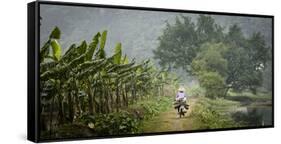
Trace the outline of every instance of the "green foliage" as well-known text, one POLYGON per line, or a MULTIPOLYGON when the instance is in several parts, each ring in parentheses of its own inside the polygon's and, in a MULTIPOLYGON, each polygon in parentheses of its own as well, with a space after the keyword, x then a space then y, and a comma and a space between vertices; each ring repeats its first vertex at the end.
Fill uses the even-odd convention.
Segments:
POLYGON ((100 42, 101 40, 100 45, 100 49, 104 50, 105 44, 106 43, 107 31, 103 31, 102 36, 101 34, 101 38, 100 42))
POLYGON ((125 55, 122 60, 122 64, 128 64, 129 63, 129 59, 128 59, 127 55, 125 55))
POLYGON ((133 134, 138 132, 138 128, 140 123, 139 120, 134 117, 135 116, 125 111, 121 112, 106 114, 101 114, 93 116, 89 116, 89 115, 82 116, 80 120, 86 125, 88 125, 91 129, 95 131, 95 133, 99 136, 117 135, 128 134, 133 134))
POLYGON ((205 96, 212 98, 219 97, 223 97, 224 95, 225 89, 225 85, 223 77, 221 77, 218 73, 214 72, 203 72, 199 77, 199 81, 201 86, 204 88, 205 88, 205 96))
POLYGON ((220 43, 206 43, 201 46, 201 51, 197 56, 192 62, 191 66, 193 71, 192 72, 197 76, 201 86, 205 89, 206 93, 204 94, 208 97, 212 98, 219 97, 223 97, 225 94, 226 85, 225 82, 225 77, 227 74, 227 62, 224 56, 225 53, 228 48, 224 44, 220 43))
POLYGON ((128 109, 127 110, 123 110, 119 112, 116 112, 108 114, 88 115, 81 116, 78 121, 82 122, 93 130, 94 130, 96 134, 100 136, 107 135, 133 134, 139 132, 141 127, 140 126, 142 122, 143 119, 149 119, 163 111, 167 110, 167 108, 171 107, 171 98, 169 97, 164 97, 156 98, 152 97, 154 98, 150 98, 137 102, 136 104, 130 105, 128 109))
POLYGON ((57 40, 51 40, 51 45, 53 53, 53 58, 54 56, 55 61, 59 61, 61 56, 61 47, 59 43, 58 44, 57 40))
MULTIPOLYGON (((202 129, 208 129, 227 128, 231 128, 238 127, 241 125, 240 124, 235 122, 231 117, 230 115, 225 114, 225 112, 223 112, 219 111, 217 107, 221 106, 221 104, 226 105, 224 104, 230 105, 230 103, 228 103, 224 100, 220 99, 221 100, 213 100, 206 98, 200 98, 194 107, 192 111, 191 116, 195 118, 196 119, 196 123, 195 124, 197 128, 202 129)), ((225 106, 223 106, 224 108, 225 110, 225 106)))
POLYGON ((244 47, 246 43, 246 40, 241 29, 237 24, 234 24, 229 27, 229 31, 225 37, 226 37, 225 41, 228 43, 230 43, 231 45, 235 45, 234 46, 239 48, 240 47, 244 47))
POLYGON ((91 42, 87 51, 87 55, 86 58, 87 60, 91 60, 93 58, 93 54, 94 54, 96 49, 99 42, 100 33, 97 33, 92 40, 92 42, 91 42))
POLYGON ((231 89, 228 94, 228 99, 230 99, 236 101, 247 103, 252 102, 254 104, 256 102, 258 103, 265 102, 269 101, 271 103, 264 103, 267 105, 271 105, 272 95, 270 92, 265 92, 257 91, 256 95, 255 93, 254 95, 250 90, 241 92, 236 92, 232 89, 231 89))
POLYGON ((201 87, 199 86, 201 85, 193 85, 192 87, 188 87, 188 91, 187 89, 188 95, 189 97, 193 97, 204 96, 205 94, 205 90, 201 87))
POLYGON ((61 32, 59 28, 57 27, 55 27, 51 33, 49 37, 49 39, 60 39, 61 32))
POLYGON ((192 73, 193 71, 195 75, 201 73, 199 72, 205 71, 218 72, 220 75, 225 76, 226 76, 227 70, 227 61, 224 57, 225 53, 228 49, 228 47, 222 43, 204 43, 200 48, 201 51, 198 54, 193 60, 191 64, 192 69, 192 73))
MULTIPOLYGON (((62 54, 59 40, 60 30, 56 27, 53 31, 49 39, 43 46, 40 51, 40 98, 42 106, 41 117, 48 114, 50 123, 48 127, 42 117, 42 124, 49 128, 49 138, 60 133, 59 130, 64 124, 73 124, 82 121, 86 125, 94 130, 94 133, 90 132, 91 135, 97 134, 102 135, 128 134, 137 132, 138 120, 133 113, 123 112, 125 108, 129 108, 129 104, 136 104, 140 99, 144 99, 148 95, 154 95, 162 93, 164 85, 171 81, 170 76, 166 73, 158 70, 147 60, 137 63, 133 60, 128 59, 128 57, 123 55, 122 50, 121 43, 116 44, 114 55, 107 57, 104 49, 106 41, 107 31, 105 31, 101 34, 97 33, 88 45, 86 41, 82 41, 80 45, 72 44, 66 52, 62 54), (51 46, 53 55, 49 54, 51 46), (44 61, 45 58, 50 58, 50 61, 44 61), (53 124, 53 121, 57 121, 59 124, 53 124)), ((153 115, 160 110, 162 105, 154 106, 151 102, 142 108, 150 115, 153 115)), ((42 134, 45 134, 46 130, 42 129, 42 134)))
POLYGON ((214 22, 214 20, 211 16, 200 15, 197 20, 197 23, 192 22, 191 18, 185 16, 181 16, 181 19, 177 17, 174 25, 167 24, 166 29, 164 29, 163 33, 159 38, 160 44, 154 52, 155 58, 159 60, 159 64, 164 68, 168 67, 169 68, 182 68, 188 72, 192 71, 191 70, 190 65, 192 61, 196 56, 199 50, 198 50, 201 44, 207 42, 217 42, 223 38, 222 28, 214 22))
POLYGON ((207 72, 214 72, 219 74, 221 78, 215 78, 219 80, 223 79, 225 81, 220 85, 225 85, 225 95, 230 88, 240 91, 247 89, 251 89, 254 94, 256 92, 258 87, 262 85, 265 70, 270 69, 271 49, 266 45, 264 36, 258 32, 254 33, 248 37, 245 37, 240 27, 236 24, 231 25, 227 32, 220 25, 216 23, 215 19, 207 15, 200 15, 194 23, 190 17, 183 16, 175 18, 175 24, 167 24, 161 36, 159 36, 159 45, 156 50, 153 51, 156 59, 162 68, 168 68, 168 70, 181 68, 189 74, 194 74, 198 77, 207 72))
POLYGON ((159 48, 158 46, 157 49, 153 51, 155 58, 159 60, 159 64, 164 68, 181 68, 181 67, 188 71, 190 67, 186 67, 191 63, 192 59, 196 56, 196 49, 195 49, 198 45, 198 36, 195 29, 195 25, 191 20, 191 18, 182 16, 182 22, 177 16, 176 22, 177 23, 173 26, 168 23, 167 24, 166 29, 164 29, 163 34, 163 35, 158 38, 160 42, 159 48))
POLYGON ((265 41, 263 36, 259 33, 253 33, 247 40, 243 35, 241 30, 235 23, 229 30, 228 34, 226 36, 226 42, 231 44, 231 48, 227 52, 225 56, 229 63, 228 68, 228 76, 226 82, 230 87, 236 90, 240 91, 244 89, 250 89, 255 93, 256 88, 261 85, 263 80, 262 73, 264 71, 266 63, 270 60, 269 53, 270 55, 270 49, 265 45, 265 41))
POLYGON ((211 42, 218 42, 222 40, 223 38, 223 29, 220 25, 216 24, 215 20, 210 16, 206 15, 200 15, 197 20, 197 27, 196 31, 198 35, 199 39, 199 43, 204 43, 208 41, 211 42))
POLYGON ((45 58, 49 55, 50 49, 50 41, 48 41, 48 43, 47 41, 41 49, 40 52, 40 62, 43 62, 45 58))
POLYGON ((115 55, 114 56, 114 63, 117 64, 121 64, 122 49, 121 43, 118 43, 115 48, 114 51, 115 55))
POLYGON ((55 27, 52 31, 49 37, 49 39, 43 46, 40 50, 40 63, 44 62, 44 59, 47 58, 51 58, 55 60, 55 61, 59 61, 59 60, 61 56, 61 47, 59 43, 58 44, 57 39, 61 39, 60 38, 61 33, 58 27, 55 27), (51 56, 49 55, 50 51, 50 46, 52 47, 53 55, 51 56))
POLYGON ((79 47, 78 47, 76 52, 77 52, 78 55, 81 55, 85 53, 87 49, 88 46, 86 41, 85 40, 83 41, 82 42, 79 47))
POLYGON ((172 99, 169 97, 161 97, 159 98, 150 98, 147 100, 140 101, 131 107, 131 109, 133 109, 137 110, 142 111, 143 114, 145 119, 148 119, 159 114, 159 113, 168 110, 166 109, 172 106, 172 99))
POLYGON ((100 39, 100 46, 96 55, 98 57, 96 58, 103 59, 101 58, 106 58, 106 54, 104 49, 106 40, 107 32, 108 31, 104 31, 101 36, 100 39))

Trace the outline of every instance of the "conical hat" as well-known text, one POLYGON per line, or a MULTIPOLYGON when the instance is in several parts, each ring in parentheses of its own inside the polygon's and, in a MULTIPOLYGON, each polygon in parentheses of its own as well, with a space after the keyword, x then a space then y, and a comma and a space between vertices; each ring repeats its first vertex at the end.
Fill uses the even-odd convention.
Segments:
POLYGON ((184 91, 186 90, 182 87, 181 87, 177 90, 180 91, 184 91))

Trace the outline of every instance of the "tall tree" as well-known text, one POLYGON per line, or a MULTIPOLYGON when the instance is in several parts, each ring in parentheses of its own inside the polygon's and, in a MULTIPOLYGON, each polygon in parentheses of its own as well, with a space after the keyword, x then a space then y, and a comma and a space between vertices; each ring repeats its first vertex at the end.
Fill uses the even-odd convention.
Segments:
POLYGON ((155 50, 153 52, 155 56, 155 59, 159 60, 159 64, 164 68, 170 68, 168 69, 177 68, 183 68, 187 71, 191 71, 189 65, 194 57, 196 56, 196 49, 198 45, 198 37, 196 33, 196 29, 195 25, 191 20, 191 18, 183 16, 182 15, 181 19, 177 16, 175 25, 170 25, 172 24, 167 23, 166 27, 163 32, 163 35, 162 35, 158 38, 160 43, 159 42, 159 47, 155 50))
POLYGON ((228 63, 224 56, 228 48, 225 44, 221 43, 209 43, 207 42, 200 47, 201 50, 198 54, 196 58, 194 58, 191 65, 193 74, 197 76, 200 84, 206 91, 206 96, 210 97, 211 98, 224 96, 226 88, 225 79, 227 76, 227 67, 228 63))
POLYGON ((197 23, 194 23, 191 18, 186 16, 176 17, 175 24, 173 25, 167 23, 166 27, 163 32, 163 33, 159 38, 159 45, 156 50, 153 51, 155 56, 154 58, 158 60, 160 65, 164 68, 170 68, 168 69, 175 68, 175 69, 182 68, 187 72, 191 72, 191 68, 190 65, 192 61, 196 56, 198 52, 200 45, 205 42, 210 41, 218 42, 223 39, 223 28, 217 24, 216 24, 214 19, 210 16, 200 15, 197 20, 197 23))

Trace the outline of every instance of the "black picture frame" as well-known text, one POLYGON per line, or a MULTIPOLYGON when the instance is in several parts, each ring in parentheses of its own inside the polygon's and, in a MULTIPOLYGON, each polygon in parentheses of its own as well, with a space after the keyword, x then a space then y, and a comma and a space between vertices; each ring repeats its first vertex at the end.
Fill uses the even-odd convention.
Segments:
POLYGON ((251 129, 268 128, 274 128, 274 16, 272 15, 249 14, 239 13, 217 12, 203 11, 187 10, 175 9, 159 8, 139 7, 128 6, 110 5, 95 4, 83 3, 61 2, 55 1, 36 1, 28 3, 27 7, 28 21, 28 46, 28 53, 27 57, 28 63, 28 100, 27 133, 27 139, 34 142, 47 142, 60 141, 79 140, 92 139, 115 138, 127 137, 142 136, 159 135, 174 134, 187 133, 208 132, 224 131, 233 130, 251 129), (40 106, 40 99, 39 97, 40 91, 39 87, 40 83, 40 64, 39 60, 40 48, 40 5, 45 5, 43 4, 54 5, 70 6, 81 7, 85 7, 108 8, 116 9, 135 10, 155 11, 164 12, 179 12, 183 13, 206 14, 219 15, 234 16, 247 17, 268 18, 272 19, 272 77, 272 125, 268 126, 252 127, 224 128, 225 129, 211 129, 202 130, 182 131, 166 132, 156 133, 134 134, 114 136, 92 137, 87 137, 48 139, 40 140, 40 118, 39 114, 40 106))

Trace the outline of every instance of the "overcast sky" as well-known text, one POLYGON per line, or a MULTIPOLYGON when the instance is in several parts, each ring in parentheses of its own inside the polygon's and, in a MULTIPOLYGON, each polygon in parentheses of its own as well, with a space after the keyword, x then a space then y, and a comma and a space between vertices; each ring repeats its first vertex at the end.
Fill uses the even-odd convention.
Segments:
MULTIPOLYGON (((79 43, 83 40, 89 42, 96 33, 104 30, 108 30, 108 37, 106 45, 106 50, 108 54, 111 54, 116 43, 121 42, 125 53, 127 53, 130 57, 145 58, 153 57, 152 50, 156 48, 158 44, 157 38, 162 34, 162 31, 166 24, 166 22, 173 23, 176 17, 183 13, 181 13, 132 10, 101 8, 87 7, 54 5, 40 4, 40 16, 42 17, 40 30, 41 34, 40 39, 41 44, 47 40, 52 29, 57 26, 61 29, 62 33, 60 42, 64 51, 73 43, 79 43)), ((227 16, 215 15, 214 17, 217 23, 227 28, 229 25, 236 23, 241 27, 245 35, 249 35, 254 32, 259 31, 265 36, 268 45, 271 43, 271 19, 267 18, 227 16)), ((194 21, 199 14, 190 14, 185 13, 184 15, 192 17, 194 21)))

